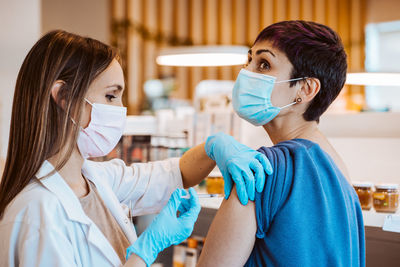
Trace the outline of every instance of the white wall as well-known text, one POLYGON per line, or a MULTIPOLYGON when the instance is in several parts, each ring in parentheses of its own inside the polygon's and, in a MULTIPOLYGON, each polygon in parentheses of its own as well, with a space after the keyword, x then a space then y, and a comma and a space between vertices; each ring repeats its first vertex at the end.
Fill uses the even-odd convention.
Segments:
POLYGON ((42 0, 42 33, 45 33, 51 30, 60 29, 97 39, 108 44, 110 37, 110 19, 109 0, 42 0))
POLYGON ((40 0, 0 0, 0 95, 0 162, 3 162, 6 156, 8 141, 13 96, 16 79, 19 69, 25 57, 29 50, 38 39, 40 35, 40 0))
MULTIPOLYGON (((321 118, 321 122, 319 126, 320 130, 326 135, 333 146, 343 159, 348 169, 351 181, 369 181, 375 184, 382 183, 395 183, 400 184, 399 164, 400 162, 400 113, 360 113, 358 114, 326 114, 321 118)), ((242 122, 242 131, 240 140, 245 144, 257 150, 261 146, 269 146, 273 144, 262 127, 255 127, 246 122, 242 122)))

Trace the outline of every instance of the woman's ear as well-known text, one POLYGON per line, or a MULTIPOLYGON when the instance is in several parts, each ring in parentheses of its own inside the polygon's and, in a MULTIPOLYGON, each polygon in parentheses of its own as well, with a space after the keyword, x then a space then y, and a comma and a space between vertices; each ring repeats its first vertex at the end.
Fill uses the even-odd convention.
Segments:
POLYGON ((298 98, 299 96, 303 102, 308 102, 312 101, 317 94, 320 90, 321 86, 321 84, 318 78, 306 78, 306 79, 298 94, 298 98))
POLYGON ((61 80, 56 80, 58 81, 55 81, 51 89, 51 96, 58 106, 59 106, 64 109, 65 103, 64 105, 64 100, 61 99, 59 93, 60 88, 65 84, 65 82, 61 80))

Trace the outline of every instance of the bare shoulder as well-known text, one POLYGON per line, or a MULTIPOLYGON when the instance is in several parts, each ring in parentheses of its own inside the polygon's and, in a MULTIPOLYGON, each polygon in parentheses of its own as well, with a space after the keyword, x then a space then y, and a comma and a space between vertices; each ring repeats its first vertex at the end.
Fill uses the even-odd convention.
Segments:
POLYGON ((243 266, 246 262, 254 246, 257 227, 255 211, 255 203, 251 201, 245 206, 242 205, 237 198, 236 189, 234 188, 228 200, 224 200, 216 215, 207 235, 205 244, 199 260, 198 266, 243 266))
POLYGON ((321 140, 318 143, 323 150, 330 156, 347 180, 350 180, 349 173, 346 165, 344 161, 336 150, 328 140, 328 139, 325 138, 321 140))

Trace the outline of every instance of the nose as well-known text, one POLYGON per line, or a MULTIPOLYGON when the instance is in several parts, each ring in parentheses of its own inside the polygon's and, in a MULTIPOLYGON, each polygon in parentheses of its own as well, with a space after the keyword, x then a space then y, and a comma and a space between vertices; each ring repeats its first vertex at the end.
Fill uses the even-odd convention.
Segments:
POLYGON ((244 69, 249 70, 247 71, 255 72, 254 65, 253 61, 251 62, 244 67, 244 69))

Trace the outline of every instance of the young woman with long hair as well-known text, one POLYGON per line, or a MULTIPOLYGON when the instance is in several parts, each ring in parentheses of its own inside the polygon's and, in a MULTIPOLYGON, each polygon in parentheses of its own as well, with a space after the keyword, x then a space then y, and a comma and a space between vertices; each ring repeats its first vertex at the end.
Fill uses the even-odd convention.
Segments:
POLYGON ((123 133, 126 117, 126 111, 121 99, 125 86, 120 57, 116 50, 96 40, 63 31, 57 30, 46 34, 34 45, 24 60, 17 79, 14 97, 7 157, 0 187, 0 256, 3 264, 10 266, 121 266, 131 266, 150 265, 164 248, 182 241, 190 235, 200 209, 199 203, 194 190, 190 188, 188 197, 183 189, 198 184, 217 164, 224 176, 226 197, 230 194, 233 183, 237 185, 239 197, 244 205, 249 200, 254 200, 255 190, 262 191, 265 179, 265 171, 271 173, 271 168, 265 156, 238 143, 230 136, 218 134, 209 137, 206 143, 192 148, 183 157, 156 162, 127 165, 119 159, 97 163, 86 158, 106 155, 114 148, 123 133), (153 213, 160 213, 139 239, 122 206, 132 202, 134 216, 153 213))

